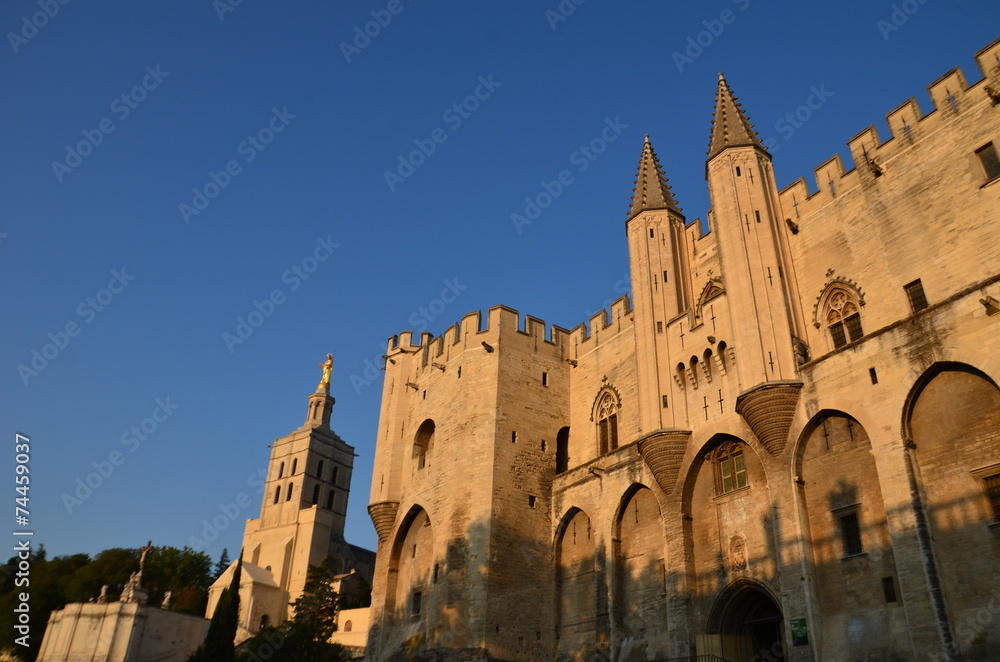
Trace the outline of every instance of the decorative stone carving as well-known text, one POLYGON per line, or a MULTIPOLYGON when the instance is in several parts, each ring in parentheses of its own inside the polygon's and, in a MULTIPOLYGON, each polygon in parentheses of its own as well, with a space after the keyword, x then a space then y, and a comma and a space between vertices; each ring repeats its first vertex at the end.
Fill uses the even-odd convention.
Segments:
POLYGON ((762 384, 741 394, 737 399, 736 410, 746 421, 765 449, 772 455, 780 454, 785 445, 803 383, 795 381, 775 381, 762 384))
POLYGON ((663 429, 650 434, 638 442, 638 451, 649 468, 661 489, 667 494, 671 493, 675 487, 684 455, 691 435, 691 431, 675 429, 663 429))
POLYGON ((738 572, 746 571, 747 565, 746 544, 742 536, 736 535, 731 540, 729 552, 731 571, 738 572))
POLYGON ((384 542, 387 538, 395 521, 399 505, 399 502, 393 501, 385 501, 369 505, 368 510, 374 526, 375 526, 378 537, 380 543, 384 542))

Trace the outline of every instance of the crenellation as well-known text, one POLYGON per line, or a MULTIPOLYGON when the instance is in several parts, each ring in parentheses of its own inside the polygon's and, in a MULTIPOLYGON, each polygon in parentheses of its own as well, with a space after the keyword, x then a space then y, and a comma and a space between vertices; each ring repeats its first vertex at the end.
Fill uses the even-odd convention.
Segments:
POLYGON ((1000 37, 975 54, 975 58, 978 66, 984 78, 989 81, 995 81, 1000 80, 1000 37))
MULTIPOLYGON (((835 154, 815 168, 816 192, 804 176, 778 192, 770 160, 724 79, 719 82, 708 183, 712 202, 707 233, 698 221, 682 227, 650 142, 643 145, 646 196, 626 225, 632 290, 569 331, 502 305, 469 314, 442 334, 411 348, 411 331, 391 339, 371 496, 376 512, 425 508, 429 521, 419 527, 386 522, 376 585, 369 658, 382 662, 404 652, 448 657, 452 623, 463 623, 462 645, 510 662, 574 659, 677 659, 723 652, 724 642, 781 652, 791 662, 825 659, 911 659, 914 652, 986 662, 1000 649, 997 619, 951 643, 941 633, 958 632, 995 600, 996 520, 987 492, 1000 456, 1000 365, 989 351, 1000 348, 997 222, 1000 188, 981 149, 1000 135, 1000 109, 984 95, 985 80, 970 85, 955 68, 928 86, 935 109, 925 116, 912 98, 888 114, 891 138, 870 125, 848 140, 849 155, 835 154), (797 620, 809 639, 791 645, 788 632, 797 620), (413 589, 427 610, 408 614, 413 589)), ((989 75, 1000 81, 1000 39, 984 51, 989 75)))
POLYGON ((962 103, 968 86, 964 75, 959 67, 955 67, 928 86, 929 95, 936 111, 955 112, 962 110, 962 103))
POLYGON ((842 181, 845 176, 845 170, 841 155, 837 153, 816 167, 814 171, 815 180, 819 191, 825 191, 833 196, 835 196, 842 192, 842 181))
POLYGON ((911 97, 885 115, 886 120, 893 138, 908 143, 916 139, 917 135, 917 125, 924 116, 915 98, 911 97))

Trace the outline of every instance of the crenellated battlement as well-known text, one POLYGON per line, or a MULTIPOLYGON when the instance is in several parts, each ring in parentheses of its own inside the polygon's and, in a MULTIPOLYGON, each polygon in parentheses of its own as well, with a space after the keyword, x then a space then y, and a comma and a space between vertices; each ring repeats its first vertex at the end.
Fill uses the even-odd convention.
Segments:
POLYGON ((892 173, 892 161, 913 146, 952 123, 965 120, 971 110, 993 107, 993 102, 986 88, 1000 89, 1000 37, 974 55, 982 77, 970 86, 960 67, 955 67, 930 84, 927 89, 934 109, 924 114, 915 98, 911 97, 885 115, 890 137, 883 142, 874 125, 867 127, 848 141, 851 163, 848 169, 839 153, 824 161, 813 170, 816 191, 812 192, 804 177, 799 178, 780 191, 782 205, 787 210, 796 210, 790 216, 794 220, 800 210, 795 206, 807 203, 809 207, 821 206, 845 192, 859 187, 864 182, 892 173))
POLYGON ((611 304, 610 309, 603 308, 592 316, 586 323, 582 322, 571 330, 553 324, 549 325, 542 319, 529 315, 522 315, 518 310, 502 305, 493 306, 487 310, 485 326, 482 311, 471 311, 437 337, 424 330, 415 340, 413 330, 406 330, 388 338, 386 354, 391 357, 396 354, 426 351, 429 357, 438 357, 444 354, 447 348, 461 343, 463 339, 475 337, 477 341, 488 343, 502 339, 505 334, 513 332, 519 335, 537 339, 553 347, 575 348, 595 338, 599 341, 605 336, 619 333, 618 323, 626 319, 631 324, 632 307, 628 295, 623 295, 611 304))

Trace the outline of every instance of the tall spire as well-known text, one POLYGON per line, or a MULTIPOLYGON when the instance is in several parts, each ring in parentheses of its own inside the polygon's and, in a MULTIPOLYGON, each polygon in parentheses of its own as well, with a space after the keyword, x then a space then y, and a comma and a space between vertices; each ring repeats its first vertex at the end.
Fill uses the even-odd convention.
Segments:
POLYGON ((630 219, 642 211, 658 209, 670 209, 680 213, 681 211, 673 195, 669 184, 652 147, 647 133, 644 140, 643 150, 640 159, 630 211, 628 217, 630 219))
POLYGON ((727 148, 739 146, 754 146, 766 151, 753 127, 739 103, 737 98, 732 92, 723 74, 719 72, 719 80, 716 99, 716 105, 713 119, 712 132, 708 154, 709 160, 727 148))

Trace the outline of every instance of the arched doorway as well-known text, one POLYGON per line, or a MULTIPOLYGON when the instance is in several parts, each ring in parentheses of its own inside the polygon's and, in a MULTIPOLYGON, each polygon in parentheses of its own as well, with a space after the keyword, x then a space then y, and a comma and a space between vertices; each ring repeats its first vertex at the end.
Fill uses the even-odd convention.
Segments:
POLYGON ((741 579, 729 585, 718 597, 709 619, 709 632, 715 633, 711 643, 720 647, 718 651, 702 651, 700 646, 698 653, 711 652, 738 662, 782 662, 786 659, 784 655, 783 616, 780 607, 766 588, 753 580, 741 579))

